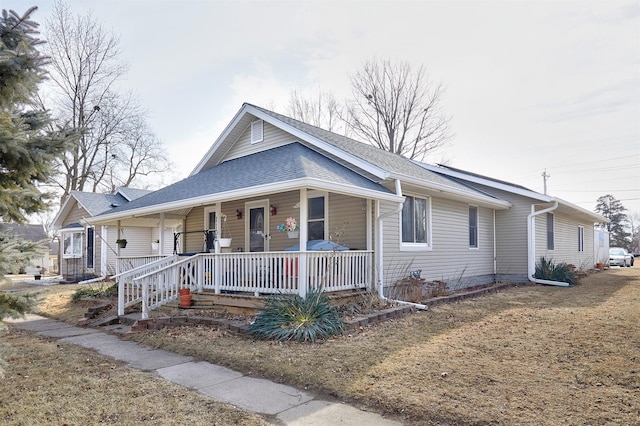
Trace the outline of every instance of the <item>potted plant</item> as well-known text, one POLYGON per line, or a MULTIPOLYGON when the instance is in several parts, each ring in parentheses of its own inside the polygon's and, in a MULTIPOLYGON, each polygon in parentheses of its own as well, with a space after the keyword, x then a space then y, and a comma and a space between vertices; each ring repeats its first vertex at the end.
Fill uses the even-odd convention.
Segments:
POLYGON ((159 248, 159 241, 157 238, 155 241, 151 243, 152 249, 153 250, 158 250, 159 248))
POLYGON ((221 248, 226 248, 230 247, 232 240, 229 233, 227 223, 227 216, 223 214, 221 217, 222 219, 222 226, 221 235, 219 239, 219 243, 221 248))
POLYGON ((276 228, 279 232, 287 232, 289 238, 298 238, 299 234, 299 228, 295 218, 291 217, 287 217, 284 224, 277 225, 276 228))
POLYGON ((127 242, 127 240, 125 239, 118 239, 117 238, 116 243, 119 248, 126 248, 127 242))

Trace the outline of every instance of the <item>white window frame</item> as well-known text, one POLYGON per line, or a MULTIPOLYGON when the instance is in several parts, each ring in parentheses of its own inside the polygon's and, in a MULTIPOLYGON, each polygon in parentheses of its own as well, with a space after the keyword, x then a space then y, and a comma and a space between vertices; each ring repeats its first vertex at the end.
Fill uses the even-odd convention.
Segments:
MULTIPOLYGON (((203 229, 207 230, 211 229, 215 229, 217 231, 221 231, 221 213, 219 203, 214 205, 206 206, 204 209, 204 220, 203 229), (216 219, 215 228, 211 228, 209 222, 209 214, 213 212, 216 214, 216 219)), ((217 236, 220 237, 220 235, 217 236)))
POLYGON ((262 142, 264 139, 264 120, 256 120, 251 122, 251 132, 250 136, 251 140, 251 144, 262 142))
POLYGON ((81 258, 83 250, 83 238, 84 230, 79 229, 77 230, 61 231, 62 243, 62 254, 63 258, 67 259, 72 258, 81 258), (70 242, 69 246, 71 247, 72 251, 71 253, 67 253, 65 249, 65 244, 67 237, 70 237, 70 242), (75 252, 74 248, 78 248, 80 252, 75 252), (76 239, 80 239, 79 244, 76 244, 76 239))
POLYGON ((555 217, 553 213, 548 212, 546 216, 546 245, 547 251, 555 251, 555 217), (551 231, 549 228, 551 223, 551 231))
POLYGON ((584 226, 580 225, 578 227, 578 252, 584 252, 584 226))
POLYGON ((426 243, 407 242, 403 242, 402 216, 402 209, 398 215, 400 251, 428 251, 432 250, 432 200, 430 196, 424 196, 409 194, 403 194, 407 197, 417 198, 425 200, 426 210, 425 214, 427 219, 426 228, 426 243))
POLYGON ((479 226, 480 216, 479 207, 474 205, 469 205, 468 213, 468 217, 469 223, 468 222, 469 238, 469 250, 478 250, 480 246, 479 243, 479 226), (475 209, 475 226, 474 230, 475 236, 475 245, 472 245, 471 242, 472 229, 471 222, 472 209, 475 209))
MULTIPOLYGON (((307 219, 307 233, 309 229, 309 223, 324 220, 324 228, 323 232, 325 241, 329 239, 329 197, 328 192, 315 190, 308 190, 307 193, 307 200, 315 198, 324 198, 324 216, 322 219, 307 219)), ((307 214, 308 218, 310 217, 309 212, 307 214)), ((309 241, 309 237, 307 234, 307 238, 309 241)), ((307 204, 309 207, 309 202, 307 204)))

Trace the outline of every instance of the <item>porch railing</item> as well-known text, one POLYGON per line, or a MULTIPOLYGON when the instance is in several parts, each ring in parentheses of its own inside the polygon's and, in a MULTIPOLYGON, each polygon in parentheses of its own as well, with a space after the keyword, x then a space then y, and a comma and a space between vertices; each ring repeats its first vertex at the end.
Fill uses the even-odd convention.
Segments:
POLYGON ((178 260, 178 256, 147 256, 132 258, 119 258, 118 261, 123 261, 122 265, 130 265, 129 260, 133 258, 135 263, 144 258, 150 260, 148 263, 137 266, 136 268, 128 269, 112 277, 117 280, 118 286, 118 315, 124 315, 125 308, 141 302, 143 294, 142 287, 136 282, 135 278, 148 274, 166 267, 174 263, 178 260))
POLYGON ((249 292, 255 295, 266 294, 297 294, 304 295, 308 289, 322 286, 327 291, 336 291, 362 288, 366 288, 371 284, 373 251, 347 251, 315 252, 279 252, 198 254, 183 260, 177 261, 144 274, 139 274, 133 278, 134 288, 140 289, 142 304, 142 318, 148 318, 148 312, 177 298, 179 289, 187 287, 194 291, 212 290, 216 293, 227 292, 249 292))
POLYGON ((147 256, 123 257, 118 257, 116 260, 116 274, 118 275, 123 273, 149 264, 162 259, 168 257, 163 255, 149 255, 147 256))

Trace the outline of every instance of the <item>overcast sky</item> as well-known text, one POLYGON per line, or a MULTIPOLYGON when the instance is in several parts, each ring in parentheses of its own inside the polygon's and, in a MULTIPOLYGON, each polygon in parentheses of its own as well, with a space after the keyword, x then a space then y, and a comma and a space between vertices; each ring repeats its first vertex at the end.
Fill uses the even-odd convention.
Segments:
MULTIPOLYGON (((593 211, 597 197, 610 193, 632 212, 640 212, 640 1, 522 1, 500 2, 470 1, 226 1, 112 0, 108 1, 67 1, 73 12, 84 14, 90 10, 107 27, 119 34, 124 58, 130 64, 124 88, 133 90, 149 113, 149 122, 177 165, 177 176, 186 177, 245 101, 284 112, 292 89, 307 93, 320 89, 334 93, 338 99, 350 96, 349 74, 354 74, 364 61, 374 56, 426 66, 431 80, 445 85, 442 107, 452 118, 451 127, 455 135, 449 148, 434 160, 447 157, 450 165, 543 191, 543 170, 549 174, 548 193, 593 211)), ((51 1, 4 0, 1 6, 22 13, 31 5, 40 6, 33 18, 43 24, 50 14, 51 1)))

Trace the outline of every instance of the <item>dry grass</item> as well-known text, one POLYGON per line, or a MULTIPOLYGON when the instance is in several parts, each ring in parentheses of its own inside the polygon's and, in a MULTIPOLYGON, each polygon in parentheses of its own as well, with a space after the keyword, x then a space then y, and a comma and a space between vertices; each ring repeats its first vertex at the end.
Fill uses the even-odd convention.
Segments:
POLYGON ((254 341, 204 327, 169 329, 134 335, 136 341, 193 356, 267 378, 324 392, 388 413, 401 416, 410 424, 640 424, 640 268, 619 268, 592 275, 582 280, 580 286, 570 289, 541 286, 523 286, 496 294, 442 306, 317 344, 278 343, 254 341))
POLYGON ((123 424, 158 424, 167 425, 190 424, 231 425, 263 425, 267 424, 260 418, 203 396, 150 374, 133 370, 117 362, 76 346, 59 344, 52 340, 41 338, 32 333, 11 328, 0 333, 2 341, 0 356, 5 362, 0 395, 0 423, 4 425, 123 424))

